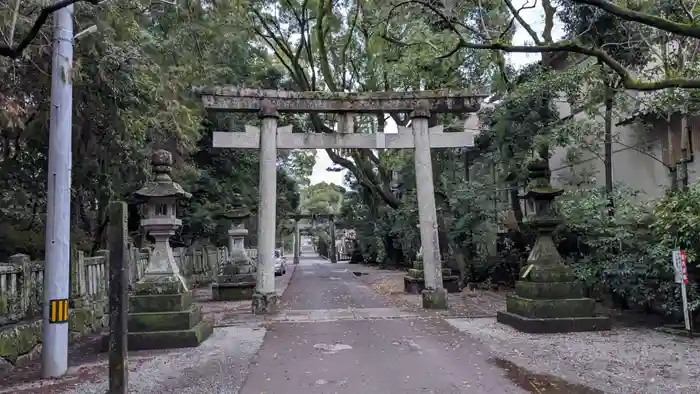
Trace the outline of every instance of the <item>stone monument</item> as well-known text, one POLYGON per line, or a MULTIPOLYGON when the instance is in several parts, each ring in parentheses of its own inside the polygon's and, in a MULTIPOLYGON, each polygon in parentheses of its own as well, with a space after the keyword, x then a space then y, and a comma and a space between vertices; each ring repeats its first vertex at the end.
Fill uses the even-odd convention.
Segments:
POLYGON ((154 238, 155 244, 143 277, 133 285, 129 308, 128 329, 128 350, 177 348, 184 347, 196 347, 213 333, 213 324, 202 318, 201 307, 193 304, 192 294, 180 272, 174 259, 169 239, 182 224, 181 220, 176 217, 176 205, 179 200, 192 197, 180 185, 171 179, 172 159, 171 153, 165 150, 157 150, 152 155, 152 163, 155 179, 146 183, 142 188, 134 193, 137 200, 146 204, 146 217, 140 221, 142 228, 154 238))
POLYGON ((540 159, 528 166, 529 173, 526 194, 520 197, 527 199, 528 208, 534 210, 534 216, 528 220, 537 233, 537 239, 529 255, 526 266, 521 269, 514 295, 508 295, 506 301, 506 311, 497 313, 497 321, 524 332, 535 333, 548 333, 609 330, 611 321, 606 317, 595 316, 595 303, 593 299, 583 297, 581 289, 575 282, 575 278, 571 268, 564 263, 552 239, 552 235, 560 221, 552 206, 554 199, 561 194, 564 190, 552 188, 550 181, 551 175, 547 158, 547 152, 540 152, 540 159))
POLYGON ((245 251, 245 237, 249 232, 244 226, 243 221, 250 216, 250 211, 241 201, 240 196, 236 193, 233 206, 221 215, 232 221, 228 231, 229 239, 228 250, 229 248, 228 258, 219 268, 219 273, 216 282, 212 284, 212 297, 214 301, 231 301, 252 299, 254 294, 257 280, 256 275, 256 268, 245 251))

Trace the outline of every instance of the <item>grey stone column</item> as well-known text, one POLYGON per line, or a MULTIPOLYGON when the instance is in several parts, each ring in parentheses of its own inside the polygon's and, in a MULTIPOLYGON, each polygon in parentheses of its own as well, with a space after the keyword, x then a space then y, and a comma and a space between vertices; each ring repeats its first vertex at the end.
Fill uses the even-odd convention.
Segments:
POLYGON ((329 230, 331 239, 330 250, 330 260, 333 264, 337 263, 337 253, 335 241, 336 241, 335 236, 336 236, 335 231, 335 217, 334 215, 330 215, 329 220, 330 218, 329 230))
POLYGON ((447 307, 447 295, 442 283, 442 275, 441 258, 438 235, 431 155, 430 138, 428 123, 430 114, 425 105, 419 105, 411 114, 411 122, 414 139, 414 158, 421 243, 423 258, 425 285, 426 289, 422 292, 423 307, 441 309, 447 307))
POLYGON ((274 256, 276 229, 276 206, 277 202, 276 177, 277 126, 278 114, 275 107, 263 100, 260 115, 262 123, 260 137, 259 190, 260 194, 258 212, 258 250, 257 285, 256 292, 253 297, 252 308, 254 314, 274 313, 277 309, 277 296, 275 291, 274 270, 274 256))
POLYGON ((300 253, 301 245, 301 237, 299 225, 299 222, 298 218, 295 222, 294 245, 294 255, 293 260, 294 264, 299 264, 300 253))

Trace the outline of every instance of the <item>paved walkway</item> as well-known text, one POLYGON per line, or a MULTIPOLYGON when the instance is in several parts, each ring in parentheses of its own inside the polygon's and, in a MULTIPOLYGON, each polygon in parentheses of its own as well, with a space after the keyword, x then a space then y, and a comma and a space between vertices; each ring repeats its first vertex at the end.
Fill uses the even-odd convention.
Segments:
MULTIPOLYGON (((326 260, 304 258, 292 274, 278 279, 278 288, 290 281, 282 297, 282 311, 261 321, 242 310, 220 318, 213 335, 198 348, 163 351, 134 352, 129 355, 129 392, 144 394, 215 394, 373 394, 442 393, 496 394, 525 393, 510 381, 499 366, 490 360, 489 352, 470 337, 461 334, 442 319, 426 317, 394 307, 388 300, 376 294, 353 275, 347 264, 331 264, 326 260)), ((107 389, 105 355, 99 355, 72 365, 70 375, 57 381, 44 381, 0 388, 0 393, 105 393, 107 389)), ((220 311, 221 305, 210 304, 220 311)))
POLYGON ((308 260, 299 266, 283 298, 284 311, 272 319, 264 342, 240 392, 244 394, 278 393, 301 394, 343 394, 468 393, 472 394, 487 393, 494 394, 525 393, 505 377, 502 369, 490 362, 487 351, 452 328, 441 319, 426 319, 393 307, 384 299, 376 295, 347 269, 345 264, 331 264, 324 260, 308 260))

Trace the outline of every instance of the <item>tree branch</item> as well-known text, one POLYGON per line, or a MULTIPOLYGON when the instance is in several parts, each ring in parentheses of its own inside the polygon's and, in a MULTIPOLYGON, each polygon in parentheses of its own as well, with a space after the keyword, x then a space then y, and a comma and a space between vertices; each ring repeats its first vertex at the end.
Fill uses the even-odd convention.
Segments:
MULTIPOLYGON (((101 0, 62 0, 49 6, 43 7, 34 22, 34 23, 29 31, 16 47, 11 46, 13 45, 0 45, 0 56, 15 59, 21 56, 23 52, 36 37, 50 15, 59 10, 79 2, 86 2, 94 5, 98 4, 101 0)), ((13 42, 11 38, 9 42, 13 42)))
POLYGON ((679 23, 660 17, 632 10, 628 8, 617 5, 607 0, 571 0, 575 3, 589 5, 603 10, 624 20, 635 22, 662 30, 679 35, 696 38, 700 38, 700 28, 691 24, 679 23))
MULTIPOLYGON (((670 88, 700 88, 700 79, 678 78, 669 78, 658 81, 642 81, 633 77, 625 67, 602 49, 583 46, 575 40, 571 40, 549 43, 545 45, 511 45, 498 41, 483 43, 469 42, 459 30, 451 22, 450 18, 444 14, 436 7, 424 0, 407 0, 397 4, 392 8, 391 13, 399 7, 411 4, 415 4, 432 12, 444 22, 448 24, 451 31, 455 33, 459 41, 458 45, 446 55, 438 57, 443 58, 451 56, 462 49, 489 50, 502 51, 512 53, 537 53, 568 52, 581 54, 597 58, 600 62, 605 64, 621 77, 622 84, 626 89, 642 91, 652 91, 670 88)), ((700 27, 677 23, 661 18, 620 7, 606 0, 571 0, 577 3, 585 4, 597 7, 609 12, 623 19, 640 23, 684 36, 700 38, 700 27)), ((410 43, 400 43, 395 38, 382 37, 395 44, 404 45, 415 45, 410 43)))

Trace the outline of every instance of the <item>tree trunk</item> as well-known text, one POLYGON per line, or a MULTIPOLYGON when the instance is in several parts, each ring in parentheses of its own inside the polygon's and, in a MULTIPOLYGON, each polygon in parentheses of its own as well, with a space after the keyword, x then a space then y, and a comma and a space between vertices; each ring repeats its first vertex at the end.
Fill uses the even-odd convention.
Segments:
POLYGON ((683 191, 687 190, 688 186, 688 163, 689 157, 693 153, 689 151, 689 137, 687 121, 688 121, 686 113, 684 112, 681 117, 681 157, 678 166, 680 181, 680 189, 683 191))
POLYGON ((608 212, 609 216, 614 216, 613 174, 612 165, 612 124, 614 92, 608 83, 606 83, 605 90, 605 97, 604 102, 605 106, 604 133, 604 165, 605 187, 605 192, 608 199, 608 212))

